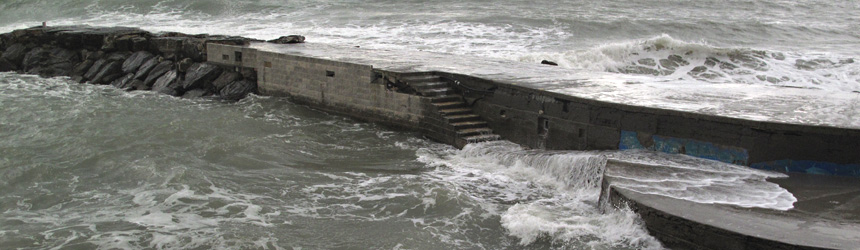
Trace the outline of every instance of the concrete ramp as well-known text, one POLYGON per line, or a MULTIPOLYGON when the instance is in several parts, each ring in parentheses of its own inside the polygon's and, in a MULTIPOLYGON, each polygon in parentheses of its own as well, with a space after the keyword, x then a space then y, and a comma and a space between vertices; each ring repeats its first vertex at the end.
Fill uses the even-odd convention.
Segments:
MULTIPOLYGON (((860 185, 855 178, 801 174, 792 174, 783 178, 767 178, 768 183, 786 189, 797 200, 790 209, 784 210, 751 206, 731 205, 718 202, 706 203, 680 198, 675 198, 641 189, 629 184, 627 179, 637 179, 630 174, 639 171, 644 173, 657 171, 658 166, 614 159, 608 161, 602 189, 601 202, 603 209, 629 207, 642 217, 649 232, 670 248, 681 249, 860 249, 860 185)), ((748 193, 761 194, 760 190, 750 189, 748 193)), ((739 185, 749 184, 753 181, 741 181, 739 185)), ((709 196, 705 194, 698 198, 709 196)))

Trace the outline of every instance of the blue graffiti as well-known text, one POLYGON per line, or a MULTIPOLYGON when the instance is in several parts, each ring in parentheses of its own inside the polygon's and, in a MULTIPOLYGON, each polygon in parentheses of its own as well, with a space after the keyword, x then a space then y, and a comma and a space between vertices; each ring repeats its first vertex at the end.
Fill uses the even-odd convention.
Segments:
POLYGON ((747 165, 749 156, 746 149, 720 145, 709 142, 687 139, 653 135, 647 137, 654 142, 646 147, 640 142, 638 132, 632 131, 621 131, 621 138, 619 144, 619 149, 623 150, 634 149, 646 149, 660 152, 676 154, 682 154, 729 163, 741 165, 747 165))
POLYGON ((621 150, 638 149, 645 149, 667 153, 680 154, 684 154, 696 157, 715 160, 740 165, 748 165, 753 168, 765 170, 784 172, 795 172, 813 174, 851 176, 860 176, 860 165, 856 164, 841 164, 826 162, 803 160, 791 160, 789 159, 765 162, 749 163, 749 155, 746 149, 728 146, 714 144, 714 143, 695 140, 654 135, 640 134, 634 131, 621 131, 621 135, 618 148, 621 150), (640 138, 649 140, 648 147, 640 141, 640 138))

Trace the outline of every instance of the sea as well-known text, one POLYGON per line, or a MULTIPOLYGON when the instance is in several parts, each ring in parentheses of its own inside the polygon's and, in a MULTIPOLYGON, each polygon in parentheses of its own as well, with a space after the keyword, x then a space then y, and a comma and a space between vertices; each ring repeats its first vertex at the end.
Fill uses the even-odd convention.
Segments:
MULTIPOLYGON (((203 99, 185 99, 148 92, 127 92, 110 87, 75 83, 66 78, 45 78, 8 72, 0 74, 0 249, 664 249, 661 243, 648 233, 638 215, 626 209, 607 209, 599 204, 600 184, 607 158, 676 167, 671 171, 646 171, 628 179, 628 188, 698 202, 786 210, 796 201, 790 193, 763 180, 783 175, 701 160, 643 152, 537 150, 503 141, 468 145, 463 150, 428 140, 417 133, 354 120, 293 103, 290 99, 254 95, 237 102, 203 99), (750 185, 763 192, 749 193, 750 185)), ((860 93, 860 0, 690 0, 571 1, 521 0, 366 0, 4 0, 0 2, 0 33, 38 25, 134 26, 147 30, 235 35, 263 39, 295 34, 304 35, 308 42, 375 49, 433 52, 522 63, 550 60, 571 71, 632 76, 649 85, 725 86, 726 91, 766 85, 845 93, 860 93)))

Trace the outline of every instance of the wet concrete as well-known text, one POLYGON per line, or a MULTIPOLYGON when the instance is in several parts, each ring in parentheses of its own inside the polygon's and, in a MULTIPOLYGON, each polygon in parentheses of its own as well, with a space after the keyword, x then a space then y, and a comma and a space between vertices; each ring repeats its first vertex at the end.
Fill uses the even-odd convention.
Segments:
POLYGON ((640 193, 629 189, 612 185, 619 177, 613 177, 613 170, 619 163, 610 161, 607 166, 607 176, 604 180, 604 201, 616 207, 628 206, 640 215, 649 231, 668 247, 676 249, 860 249, 860 182, 857 178, 799 174, 792 174, 787 178, 772 178, 767 181, 778 184, 793 194, 798 199, 793 208, 786 211, 760 208, 745 208, 729 205, 699 203, 686 200, 676 199, 660 195, 640 193))

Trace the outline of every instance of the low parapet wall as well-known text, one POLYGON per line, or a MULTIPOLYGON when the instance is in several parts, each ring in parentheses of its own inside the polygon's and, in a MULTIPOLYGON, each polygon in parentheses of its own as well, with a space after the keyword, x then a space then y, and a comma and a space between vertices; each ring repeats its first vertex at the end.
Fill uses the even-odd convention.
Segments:
POLYGON ((800 125, 746 120, 687 112, 620 104, 570 96, 517 85, 512 83, 447 72, 392 71, 375 69, 370 65, 345 61, 326 60, 305 55, 291 55, 286 52, 259 51, 248 47, 212 43, 208 48, 210 61, 222 64, 258 68, 260 93, 275 95, 290 95, 303 102, 316 104, 325 109, 367 120, 380 121, 429 133, 431 138, 450 143, 452 139, 428 131, 426 120, 432 106, 425 97, 392 91, 384 85, 397 79, 386 79, 383 75, 430 73, 440 75, 452 81, 453 85, 475 112, 488 122, 490 128, 507 140, 534 148, 580 150, 610 150, 643 149, 683 154, 776 171, 853 176, 860 176, 860 130, 834 127, 800 125), (235 53, 240 53, 243 60, 235 61, 235 53))

